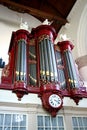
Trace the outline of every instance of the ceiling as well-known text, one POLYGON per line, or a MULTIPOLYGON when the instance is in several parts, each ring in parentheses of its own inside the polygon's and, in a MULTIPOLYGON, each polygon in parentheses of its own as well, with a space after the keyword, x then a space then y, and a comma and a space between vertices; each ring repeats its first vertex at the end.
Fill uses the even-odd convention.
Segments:
POLYGON ((23 13, 27 13, 35 17, 41 21, 42 23, 45 19, 49 19, 47 20, 52 21, 52 25, 56 30, 58 32, 60 30, 61 26, 67 23, 68 21, 67 22, 67 17, 69 13, 74 5, 76 1, 77 0, 0 0, 0 4, 1 4, 8 7, 9 8, 16 11, 23 13))

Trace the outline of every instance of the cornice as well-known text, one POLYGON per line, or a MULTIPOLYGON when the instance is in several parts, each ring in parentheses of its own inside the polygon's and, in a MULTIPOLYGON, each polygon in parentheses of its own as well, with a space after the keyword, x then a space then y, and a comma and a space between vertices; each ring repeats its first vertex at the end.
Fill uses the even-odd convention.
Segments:
MULTIPOLYGON (((39 114, 37 113, 46 114, 46 111, 43 110, 41 105, 35 104, 22 104, 14 103, 0 102, 0 111, 16 112, 33 113, 35 113, 39 114)), ((65 106, 57 113, 60 114, 74 114, 72 115, 77 114, 81 115, 84 114, 82 115, 86 114, 87 116, 87 108, 79 107, 65 106)))

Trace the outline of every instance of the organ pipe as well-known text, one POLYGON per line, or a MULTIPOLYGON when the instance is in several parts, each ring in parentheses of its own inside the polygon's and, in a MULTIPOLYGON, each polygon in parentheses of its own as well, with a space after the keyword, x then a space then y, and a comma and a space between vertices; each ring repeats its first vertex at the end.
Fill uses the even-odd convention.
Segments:
POLYGON ((53 66, 54 77, 54 81, 57 82, 58 82, 58 80, 57 69, 55 56, 53 44, 51 43, 50 42, 50 47, 51 53, 52 55, 51 56, 52 60, 51 58, 53 66))
MULTIPOLYGON (((57 72, 56 59, 55 58, 54 47, 52 39, 50 36, 51 35, 45 34, 40 34, 42 35, 38 37, 39 52, 40 56, 40 78, 42 79, 39 79, 45 83, 48 82, 57 82, 58 81, 57 72)), ((42 31, 41 29, 40 31, 42 31)))
POLYGON ((37 82, 36 75, 36 54, 35 47, 34 43, 32 45, 32 41, 35 42, 33 41, 35 40, 31 40, 31 45, 29 45, 29 61, 32 61, 28 63, 30 64, 28 66, 29 70, 29 85, 30 85, 33 86, 31 85, 35 86, 37 82))
POLYGON ((54 73, 52 61, 52 53, 49 51, 51 51, 50 47, 50 43, 51 45, 49 38, 48 40, 46 39, 47 50, 48 58, 49 67, 50 79, 51 82, 54 81, 54 73))
POLYGON ((40 72, 41 80, 46 81, 45 66, 44 55, 44 51, 43 44, 42 42, 40 43, 39 44, 40 56, 40 72))
POLYGON ((21 29, 21 30, 16 31, 15 34, 15 44, 14 42, 15 46, 14 44, 15 48, 15 67, 14 72, 15 70, 14 75, 14 87, 13 92, 15 92, 19 100, 21 99, 22 96, 23 98, 23 95, 28 93, 27 90, 27 85, 26 87, 27 83, 27 61, 28 63, 27 56, 27 50, 28 38, 29 34, 28 31, 24 30, 21 29))
POLYGON ((53 42, 55 38, 55 33, 53 29, 52 31, 52 27, 47 25, 48 26, 44 25, 43 26, 38 26, 40 27, 36 28, 35 32, 36 30, 36 36, 38 40, 37 45, 38 47, 39 45, 39 55, 40 55, 39 57, 40 61, 39 59, 40 63, 39 61, 40 69, 40 78, 42 79, 39 79, 45 83, 56 82, 58 82, 57 70, 56 61, 55 57, 54 46, 53 42))
POLYGON ((43 44, 44 56, 45 67, 45 71, 46 79, 47 81, 51 80, 48 78, 50 78, 49 65, 48 61, 47 48, 47 44, 45 39, 43 39, 42 44, 43 44))
POLYGON ((78 77, 76 72, 75 63, 72 57, 72 55, 71 51, 73 48, 74 46, 70 43, 72 42, 66 41, 62 41, 64 42, 59 42, 58 44, 60 47, 63 57, 65 68, 65 72, 67 81, 67 85, 68 84, 70 88, 78 88, 79 86, 78 77))
POLYGON ((64 71, 64 66, 61 54, 61 52, 58 46, 56 44, 55 47, 55 53, 57 66, 58 80, 58 81, 60 85, 62 89, 63 87, 63 89, 66 88, 66 81, 64 71))
POLYGON ((26 81, 26 58, 27 60, 26 55, 26 41, 22 39, 23 40, 18 41, 18 47, 17 45, 18 48, 16 56, 16 81, 21 81, 19 80, 23 81, 26 81))

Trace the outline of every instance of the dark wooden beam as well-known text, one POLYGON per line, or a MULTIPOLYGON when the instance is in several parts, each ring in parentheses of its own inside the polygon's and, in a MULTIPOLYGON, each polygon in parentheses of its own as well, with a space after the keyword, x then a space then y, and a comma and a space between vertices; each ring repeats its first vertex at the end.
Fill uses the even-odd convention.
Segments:
POLYGON ((52 14, 45 12, 42 11, 34 8, 28 7, 30 6, 25 6, 11 1, 9 0, 0 0, 0 4, 4 5, 5 6, 9 7, 9 8, 19 12, 26 13, 27 13, 34 16, 38 18, 48 19, 50 21, 55 21, 53 22, 57 21, 61 23, 63 26, 66 22, 67 24, 67 20, 61 17, 54 14, 52 14))

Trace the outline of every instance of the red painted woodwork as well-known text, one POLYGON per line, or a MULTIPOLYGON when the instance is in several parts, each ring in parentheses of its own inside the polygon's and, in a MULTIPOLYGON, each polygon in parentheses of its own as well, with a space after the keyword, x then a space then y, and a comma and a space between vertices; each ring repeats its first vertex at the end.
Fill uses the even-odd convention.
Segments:
MULTIPOLYGON (((60 81, 44 81, 40 79, 40 56, 39 43, 42 39, 47 38, 51 41, 53 46, 54 46, 54 41, 56 37, 57 36, 54 28, 49 25, 41 25, 36 28, 32 29, 31 33, 25 30, 19 30, 15 32, 12 33, 12 35, 9 49, 8 53, 9 57, 9 62, 3 69, 1 79, 0 89, 9 90, 10 90, 16 94, 19 100, 26 94, 32 93, 37 94, 41 99, 43 108, 50 112, 52 116, 56 116, 57 112, 62 108, 63 104, 63 97, 68 97, 72 98, 78 105, 79 100, 83 98, 87 98, 87 94, 86 87, 79 84, 79 86, 77 87, 71 87, 67 77, 68 76, 68 72, 64 71, 66 78, 66 84, 65 88, 62 88, 62 87, 59 82, 60 81), (27 61, 26 70, 26 80, 16 80, 16 65, 18 46, 18 41, 22 40, 22 39, 24 40, 26 44, 25 44, 27 49, 26 50, 26 63, 27 61), (57 107, 52 107, 49 103, 49 97, 53 94, 59 96, 61 100, 61 104, 57 107), (36 85, 34 85, 30 84, 30 78, 29 80, 30 71, 29 66, 32 65, 32 64, 36 66, 36 79, 32 78, 33 81, 37 81, 36 85), (29 60, 29 48, 30 46, 33 47, 31 46, 35 47, 36 59, 31 60, 30 58, 29 60), (34 43, 32 42, 30 42, 34 40, 34 43), (31 40, 32 38, 33 40, 31 40)), ((67 50, 69 50, 71 54, 71 52, 74 46, 73 45, 70 41, 63 41, 57 43, 59 44, 55 45, 54 53, 56 50, 56 48, 59 48, 63 60, 64 55, 63 53, 67 50)), ((60 69, 64 68, 62 69, 66 70, 64 60, 63 61, 63 67, 60 69)))
MULTIPOLYGON (((67 75, 68 71, 67 73, 67 68, 65 68, 65 72, 66 76, 67 84, 68 95, 67 94, 66 90, 65 89, 66 96, 68 96, 71 98, 74 100, 77 105, 78 105, 80 98, 81 100, 84 96, 85 98, 85 93, 87 95, 86 91, 86 87, 82 86, 82 84, 79 84, 79 78, 78 81, 78 88, 74 87, 75 88, 70 88, 70 83, 68 79, 68 73, 67 75)), ((66 58, 65 60, 63 54, 64 56, 64 51, 65 53, 68 49, 70 53, 71 53, 71 52, 74 47, 74 45, 69 41, 61 41, 63 42, 58 42, 58 45, 60 48, 64 62, 65 62, 66 58)), ((76 71, 75 62, 74 64, 74 68, 76 71)), ((77 70, 76 73, 77 77, 78 75, 77 74, 77 70)), ((72 60, 73 62, 73 57, 72 60)), ((64 93, 63 95, 65 96, 64 93)), ((67 65, 66 67, 68 67, 67 65)))
POLYGON ((50 37, 52 41, 52 43, 55 39, 57 35, 55 30, 52 26, 46 25, 41 25, 37 27, 33 29, 32 28, 32 33, 34 33, 36 37, 37 38, 41 36, 46 35, 50 36, 50 37))
POLYGON ((69 41, 61 41, 63 42, 58 42, 58 46, 59 46, 61 51, 64 51, 68 49, 68 50, 72 50, 74 47, 74 45, 69 41))
MULTIPOLYGON (((16 78, 16 70, 15 63, 16 65, 16 61, 15 59, 14 70, 14 85, 13 92, 15 92, 18 98, 18 100, 22 100, 20 99, 25 95, 23 94, 28 94, 27 88, 26 83, 27 85, 27 80, 26 82, 24 81, 19 81, 21 80, 17 81, 16 82, 15 76, 16 78)), ((25 42, 26 45, 26 47, 29 41, 29 32, 25 30, 21 30, 23 29, 16 31, 15 35, 17 35, 15 37, 16 41, 14 47, 15 45, 15 53, 16 51, 15 58, 17 59, 18 48, 18 44, 21 44, 17 42, 20 42, 18 41, 25 40, 26 44, 25 42)), ((26 75, 26 80, 27 78, 27 73, 26 75)), ((27 53, 26 54, 27 56, 27 53)), ((27 69, 27 66, 26 67, 27 69)))

